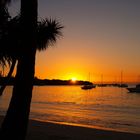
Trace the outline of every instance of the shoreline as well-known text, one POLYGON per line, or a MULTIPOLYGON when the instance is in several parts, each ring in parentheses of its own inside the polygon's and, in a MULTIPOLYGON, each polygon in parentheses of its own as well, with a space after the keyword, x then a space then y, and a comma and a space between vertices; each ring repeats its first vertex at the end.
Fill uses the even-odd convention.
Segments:
MULTIPOLYGON (((26 140, 133 140, 131 139, 139 140, 140 138, 140 134, 131 133, 125 132, 121 132, 109 130, 98 129, 94 128, 90 128, 82 126, 71 125, 58 123, 48 122, 46 122, 38 120, 30 120, 29 122, 27 136, 26 140)), ((1 123, 3 118, 4 117, 0 116, 0 125, 1 123)))
POLYGON ((107 131, 120 132, 125 133, 136 134, 140 134, 140 133, 132 131, 123 130, 119 130, 111 128, 102 127, 98 126, 94 126, 83 124, 72 123, 66 122, 60 122, 62 121, 59 122, 46 120, 31 118, 29 119, 35 121, 39 122, 48 123, 60 125, 64 125, 71 126, 86 128, 100 130, 107 131))

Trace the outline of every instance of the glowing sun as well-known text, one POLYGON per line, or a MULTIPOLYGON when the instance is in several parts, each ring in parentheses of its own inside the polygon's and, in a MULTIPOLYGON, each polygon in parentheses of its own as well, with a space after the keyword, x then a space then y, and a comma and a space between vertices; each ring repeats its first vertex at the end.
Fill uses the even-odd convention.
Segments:
POLYGON ((72 78, 71 79, 72 82, 76 82, 77 78, 74 77, 72 78))

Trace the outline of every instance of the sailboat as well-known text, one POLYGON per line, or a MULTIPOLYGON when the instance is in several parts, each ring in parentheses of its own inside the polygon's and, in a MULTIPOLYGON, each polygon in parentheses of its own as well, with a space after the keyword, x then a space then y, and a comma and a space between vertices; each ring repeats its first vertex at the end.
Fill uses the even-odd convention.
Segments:
POLYGON ((137 84, 136 87, 130 87, 126 89, 130 92, 140 93, 140 84, 137 84))
POLYGON ((97 85, 100 87, 106 87, 107 85, 108 84, 103 84, 103 75, 101 75, 101 83, 97 85))
POLYGON ((122 88, 126 87, 124 88, 128 87, 128 85, 123 83, 123 71, 121 71, 121 84, 118 85, 118 87, 122 88))
MULTIPOLYGON (((81 87, 81 89, 86 90, 91 89, 96 87, 96 85, 92 83, 88 82, 90 83, 88 84, 86 84, 81 87)), ((89 75, 89 80, 90 82, 90 73, 89 75)))
POLYGON ((134 93, 140 93, 140 83, 139 83, 140 79, 140 75, 138 78, 138 81, 137 81, 139 84, 135 84, 137 85, 134 87, 130 87, 126 88, 129 92, 134 93))
POLYGON ((91 89, 96 87, 96 85, 92 84, 90 85, 84 85, 80 88, 86 90, 88 89, 91 89))

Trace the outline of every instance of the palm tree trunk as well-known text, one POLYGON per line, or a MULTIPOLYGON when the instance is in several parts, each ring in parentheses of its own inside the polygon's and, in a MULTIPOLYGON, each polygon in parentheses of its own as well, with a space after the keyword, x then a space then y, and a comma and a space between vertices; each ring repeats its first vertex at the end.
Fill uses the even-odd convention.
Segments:
POLYGON ((0 97, 3 93, 3 92, 7 85, 11 77, 14 70, 15 65, 16 63, 16 59, 13 59, 12 62, 12 64, 9 71, 8 75, 7 75, 5 83, 0 87, 0 97))
POLYGON ((28 123, 28 119, 30 110, 30 106, 32 95, 32 86, 33 84, 32 79, 34 71, 34 65, 33 61, 36 60, 32 57, 34 59, 31 59, 31 55, 34 56, 35 52, 34 53, 32 52, 29 57, 27 55, 25 56, 26 58, 23 57, 23 58, 19 60, 18 64, 16 77, 14 86, 13 91, 12 98, 10 103, 9 108, 5 117, 4 121, 2 125, 2 129, 3 139, 9 139, 20 140, 24 140, 26 135, 27 127, 28 123), (29 58, 28 62, 27 59, 28 58, 29 58), (26 65, 26 69, 25 67, 26 65))
POLYGON ((22 29, 23 33, 22 40, 21 52, 22 54, 18 61, 17 70, 11 101, 6 115, 4 120, 2 124, 1 132, 2 134, 3 140, 8 139, 21 140, 25 140, 25 138, 27 130, 29 116, 30 110, 30 106, 32 95, 33 82, 34 76, 35 66, 36 44, 37 14, 37 0, 21 0, 21 19, 22 29))

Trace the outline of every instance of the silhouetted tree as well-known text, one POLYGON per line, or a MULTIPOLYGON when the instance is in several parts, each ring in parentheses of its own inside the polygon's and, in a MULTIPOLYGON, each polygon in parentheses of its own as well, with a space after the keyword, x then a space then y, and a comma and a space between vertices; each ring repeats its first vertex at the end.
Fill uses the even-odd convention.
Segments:
MULTIPOLYGON (((12 96, 7 113, 2 124, 1 133, 3 139, 5 139, 24 140, 26 135, 27 128, 30 109, 30 105, 32 96, 33 81, 34 77, 35 63, 36 49, 38 45, 40 43, 37 39, 37 0, 21 0, 21 12, 20 29, 20 33, 23 32, 20 35, 21 40, 20 44, 20 50, 19 48, 17 52, 21 55, 18 58, 17 72, 16 74, 14 86, 12 96)), ((54 34, 52 41, 56 41, 57 34, 58 34, 61 27, 57 27, 58 31, 54 34)), ((53 21, 51 22, 55 25, 58 23, 53 21)), ((46 47, 41 47, 40 50, 44 49, 46 47)), ((51 30, 49 28, 48 32, 49 34, 51 30)), ((46 21, 48 20, 44 21, 44 24, 48 22, 46 21)), ((45 43, 49 43, 47 40, 45 43)))
MULTIPOLYGON (((3 49, 8 48, 10 47, 8 46, 13 46, 14 49, 13 49, 9 51, 6 50, 5 52, 7 57, 7 54, 9 58, 9 55, 11 59, 10 68, 10 69, 6 78, 6 82, 0 88, 0 94, 1 96, 5 88, 12 75, 14 68, 16 64, 16 62, 20 56, 21 56, 19 51, 21 44, 17 42, 21 42, 21 38, 19 38, 19 37, 21 33, 19 33, 20 21, 20 16, 17 16, 15 17, 9 21, 9 25, 10 29, 6 29, 8 30, 6 35, 3 35, 1 39, 0 38, 0 42, 4 42, 0 44, 4 44, 3 47, 4 47, 3 49), (12 32, 11 30, 12 28, 12 32)), ((47 19, 43 19, 43 20, 38 22, 37 27, 37 46, 36 50, 43 50, 47 48, 47 47, 53 45, 55 41, 56 43, 56 38, 58 38, 61 34, 60 30, 61 30, 62 27, 57 20, 47 19)), ((4 51, 0 49, 0 55, 2 51, 3 52, 4 51)), ((3 53, 2 54, 3 56, 3 53)))
POLYGON ((10 57, 7 57, 7 55, 4 50, 3 43, 1 42, 1 38, 7 34, 6 30, 8 22, 10 17, 8 12, 7 7, 4 0, 0 0, 0 64, 3 68, 6 64, 6 60, 9 64, 10 60, 10 57))
POLYGON ((16 77, 14 85, 13 92, 9 107, 6 115, 3 122, 1 130, 2 136, 3 139, 7 139, 24 140, 26 135, 28 121, 30 109, 30 106, 32 95, 33 82, 35 65, 35 58, 36 52, 35 48, 36 44, 36 37, 37 17, 37 0, 21 0, 21 30, 23 34, 22 33, 21 52, 22 56, 20 57, 19 57, 18 61, 16 77))
MULTIPOLYGON (((6 51, 5 45, 3 44, 2 40, 3 36, 6 36, 7 32, 8 23, 10 19, 10 17, 7 9, 6 2, 8 2, 4 0, 0 0, 0 65, 2 69, 3 72, 4 70, 4 69, 8 62, 9 66, 11 65, 11 57, 7 55, 9 54, 5 53, 6 51)), ((3 87, 5 86, 2 86, 0 90, 0 96, 4 88, 3 87)))

